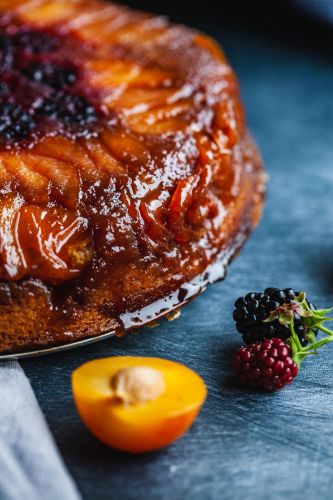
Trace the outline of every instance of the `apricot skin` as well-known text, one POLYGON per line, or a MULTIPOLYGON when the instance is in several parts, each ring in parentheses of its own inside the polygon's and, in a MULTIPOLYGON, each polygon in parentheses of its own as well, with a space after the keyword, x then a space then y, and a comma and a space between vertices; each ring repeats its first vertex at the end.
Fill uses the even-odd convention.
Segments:
POLYGON ((140 453, 156 450, 172 443, 188 430, 198 413, 206 397, 207 392, 204 382, 195 372, 180 364, 167 360, 157 358, 127 357, 113 357, 92 361, 84 364, 73 372, 72 383, 74 399, 79 413, 83 421, 91 432, 100 440, 111 447, 125 452, 140 453), (114 398, 112 394, 111 381, 112 377, 118 370, 130 366, 149 366, 162 371, 165 378, 166 386, 165 392, 154 401, 136 405, 125 405, 114 398))

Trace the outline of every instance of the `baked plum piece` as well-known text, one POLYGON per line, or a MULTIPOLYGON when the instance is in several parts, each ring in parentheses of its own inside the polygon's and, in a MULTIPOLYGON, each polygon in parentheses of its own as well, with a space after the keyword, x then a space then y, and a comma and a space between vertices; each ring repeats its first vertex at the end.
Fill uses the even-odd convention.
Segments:
POLYGON ((227 263, 237 252, 260 217, 264 188, 264 176, 258 151, 247 130, 235 75, 217 44, 206 36, 182 26, 170 25, 165 19, 96 0, 0 0, 0 312, 0 351, 6 352, 64 343, 114 330, 120 332, 151 320, 188 300, 207 280, 207 271, 218 268, 220 277, 227 263))

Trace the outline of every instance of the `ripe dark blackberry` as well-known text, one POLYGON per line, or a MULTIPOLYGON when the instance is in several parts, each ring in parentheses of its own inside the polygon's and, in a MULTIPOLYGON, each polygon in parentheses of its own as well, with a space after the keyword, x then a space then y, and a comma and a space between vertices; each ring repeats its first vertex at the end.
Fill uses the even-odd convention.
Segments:
POLYGON ((75 68, 66 67, 62 67, 58 65, 51 62, 35 62, 31 63, 23 69, 23 73, 30 79, 38 83, 49 86, 56 89, 62 89, 70 86, 74 84, 76 80, 77 76, 75 68))
POLYGON ((13 54, 12 45, 9 38, 5 35, 4 34, 0 34, 0 70, 3 71, 10 69, 13 65, 13 54))
POLYGON ((86 137, 89 133, 89 125, 93 123, 98 119, 94 108, 84 97, 75 95, 67 94, 63 92, 54 92, 51 96, 47 98, 41 103, 36 111, 40 114, 61 122, 65 125, 73 129, 77 137, 86 137))
POLYGON ((17 32, 13 38, 14 45, 18 48, 22 50, 27 53, 36 54, 49 53, 55 50, 59 45, 59 41, 56 37, 43 32, 32 30, 23 29, 17 32))
POLYGON ((280 389, 286 385, 291 383, 298 374, 298 367, 291 355, 291 349, 279 338, 273 338, 259 343, 255 343, 245 347, 241 347, 234 356, 233 365, 235 372, 243 384, 262 388, 270 391, 280 389))
POLYGON ((9 93, 9 88, 8 84, 4 82, 0 82, 0 95, 2 95, 2 96, 9 93))
MULTIPOLYGON (((233 317, 236 322, 236 327, 239 333, 241 333, 245 343, 249 344, 271 338, 277 337, 285 341, 290 335, 290 331, 288 326, 284 326, 276 318, 274 321, 266 323, 264 322, 269 316, 271 312, 283 304, 291 302, 299 294, 290 288, 283 289, 273 288, 268 288, 262 293, 249 293, 244 297, 238 298, 235 303, 235 309, 233 313, 233 317)), ((302 345, 306 345, 308 341, 306 337, 306 330, 303 319, 295 313, 294 318, 294 327, 302 345)), ((307 301, 308 306, 314 310, 315 306, 307 301)), ((313 332, 317 335, 317 329, 313 332)))
POLYGON ((23 139, 28 135, 35 126, 35 122, 32 116, 24 110, 20 105, 6 102, 2 102, 0 105, 0 138, 4 140, 14 141, 23 139))

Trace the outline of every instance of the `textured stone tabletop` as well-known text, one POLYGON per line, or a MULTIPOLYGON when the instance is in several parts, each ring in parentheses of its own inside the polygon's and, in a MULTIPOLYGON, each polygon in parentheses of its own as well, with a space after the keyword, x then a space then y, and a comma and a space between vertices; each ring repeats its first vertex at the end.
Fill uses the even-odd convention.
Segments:
POLYGON ((276 12, 272 12, 272 4, 268 2, 269 13, 254 14, 252 10, 243 11, 245 1, 224 11, 209 0, 205 2, 132 2, 141 7, 169 14, 173 20, 188 23, 208 32, 222 43, 239 76, 250 126, 260 146, 270 177, 268 198, 262 223, 230 269, 226 281, 211 286, 204 295, 184 308, 180 320, 122 339, 114 339, 59 355, 26 361, 22 364, 32 383, 60 449, 85 499, 180 499, 306 499, 332 499, 333 483, 333 345, 325 348, 317 358, 308 359, 293 385, 275 394, 260 394, 238 388, 231 378, 230 355, 240 342, 232 320, 233 299, 248 291, 261 290, 268 286, 292 287, 307 290, 314 303, 323 306, 333 304, 333 60, 333 31, 289 12, 287 4, 276 2, 276 12), (120 354, 159 356, 181 361, 201 374, 210 389, 208 399, 197 421, 185 437, 167 449, 156 453, 133 457, 112 451, 91 436, 80 421, 73 405, 70 387, 70 373, 85 360, 120 354))

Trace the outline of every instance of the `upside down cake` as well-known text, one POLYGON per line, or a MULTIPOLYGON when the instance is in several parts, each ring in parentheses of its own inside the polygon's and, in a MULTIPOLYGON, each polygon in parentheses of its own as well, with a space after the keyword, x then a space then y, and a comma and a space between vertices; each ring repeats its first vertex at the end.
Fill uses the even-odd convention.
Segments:
POLYGON ((123 314, 141 309, 174 293, 202 273, 217 259, 229 259, 236 253, 259 218, 262 204, 264 177, 259 154, 246 128, 236 77, 218 46, 211 39, 186 27, 169 24, 166 19, 96 0, 0 0, 0 351, 5 352, 66 342, 124 328, 123 314))

